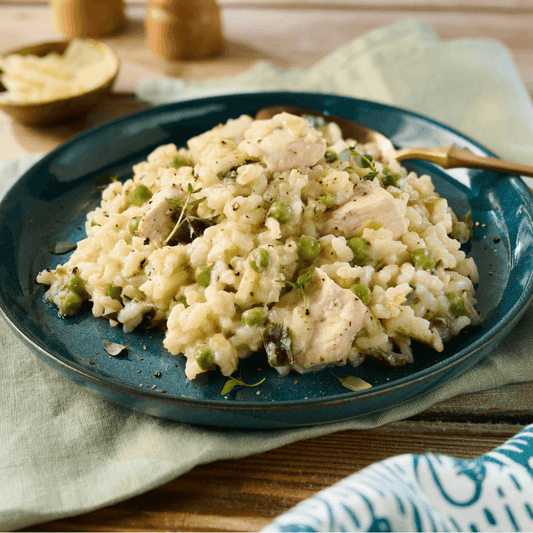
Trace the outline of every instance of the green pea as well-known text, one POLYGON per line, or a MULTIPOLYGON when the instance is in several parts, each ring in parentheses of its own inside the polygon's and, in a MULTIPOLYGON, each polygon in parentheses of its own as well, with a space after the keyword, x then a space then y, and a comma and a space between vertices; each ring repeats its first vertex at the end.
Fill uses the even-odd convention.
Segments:
POLYGON ((81 306, 83 302, 82 297, 78 294, 73 292, 64 300, 64 313, 68 315, 73 315, 81 306))
POLYGON ((251 326, 260 325, 264 323, 265 319, 263 308, 259 307, 255 307, 247 310, 242 313, 241 317, 241 321, 246 325, 251 326))
POLYGON ((336 196, 333 194, 329 192, 325 192, 324 194, 319 197, 320 201, 325 204, 327 208, 333 207, 336 203, 336 196))
POLYGON ((210 283, 211 279, 211 269, 206 266, 201 266, 196 269, 195 276, 195 280, 197 284, 204 287, 208 287, 210 283))
POLYGON ((369 288, 363 285, 359 284, 355 284, 350 287, 350 290, 361 300, 364 305, 368 305, 371 299, 371 294, 369 288))
POLYGON ((181 157, 177 155, 176 157, 175 155, 170 164, 171 166, 172 167, 177 169, 183 166, 187 166, 187 162, 181 157))
POLYGON ((334 151, 330 150, 326 150, 324 157, 327 163, 331 163, 330 164, 338 160, 338 156, 334 151))
POLYGON ((196 349, 196 361, 199 367, 203 370, 207 370, 213 366, 214 364, 213 356, 212 352, 207 346, 202 346, 196 349))
POLYGON ((128 225, 128 229, 130 233, 130 234, 134 235, 138 230, 139 224, 142 218, 141 216, 137 216, 139 217, 135 217, 129 221, 128 225))
POLYGON ((269 251, 265 249, 254 249, 250 255, 250 267, 257 272, 262 272, 268 267, 269 263, 269 251))
POLYGON ((415 267, 427 270, 434 268, 437 262, 436 255, 430 250, 426 248, 421 248, 414 251, 412 255, 412 262, 415 267))
POLYGON ((101 228, 101 224, 96 223, 95 221, 91 221, 91 222, 90 226, 92 227, 96 226, 100 226, 101 228))
POLYGON ((106 293, 105 291, 106 296, 110 297, 113 299, 120 301, 121 291, 122 293, 122 287, 118 286, 116 286, 112 283, 106 285, 106 293))
POLYGON ((364 238, 360 237, 355 237, 348 240, 347 244, 352 251, 354 256, 353 261, 356 265, 361 265, 367 260, 369 253, 369 247, 367 243, 364 238))
POLYGON ((137 186, 134 190, 130 192, 129 197, 130 203, 138 207, 142 205, 152 197, 151 191, 146 186, 141 184, 137 186))
POLYGON ((456 293, 451 293, 446 296, 450 303, 450 312, 456 317, 468 314, 467 313, 464 300, 456 293))
POLYGON ((320 242, 316 238, 306 235, 302 235, 298 240, 298 253, 301 260, 311 260, 315 258, 320 254, 321 248, 320 242))
POLYGON ((84 281, 81 277, 77 276, 74 276, 71 280, 66 286, 66 288, 76 294, 82 294, 85 290, 85 285, 84 281))
POLYGON ((269 214, 281 223, 285 223, 289 222, 292 217, 292 211, 290 207, 285 203, 281 201, 276 201, 271 206, 269 214))

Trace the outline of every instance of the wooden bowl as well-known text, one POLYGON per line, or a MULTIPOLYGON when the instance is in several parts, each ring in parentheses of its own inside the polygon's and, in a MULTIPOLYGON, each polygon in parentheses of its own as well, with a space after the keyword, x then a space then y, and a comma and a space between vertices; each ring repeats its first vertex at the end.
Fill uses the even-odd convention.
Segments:
MULTIPOLYGON (((94 40, 87 40, 103 53, 111 53, 116 61, 116 67, 113 73, 98 87, 91 90, 74 96, 41 102, 19 103, 0 102, 0 109, 10 115, 19 122, 29 125, 50 125, 63 122, 86 115, 89 111, 103 101, 112 88, 119 71, 119 58, 105 43, 94 40)), ((8 52, 5 56, 12 54, 31 55, 42 57, 52 52, 63 54, 67 48, 69 41, 61 41, 59 42, 47 42, 8 52)), ((5 87, 0 83, 0 92, 6 91, 5 87)))

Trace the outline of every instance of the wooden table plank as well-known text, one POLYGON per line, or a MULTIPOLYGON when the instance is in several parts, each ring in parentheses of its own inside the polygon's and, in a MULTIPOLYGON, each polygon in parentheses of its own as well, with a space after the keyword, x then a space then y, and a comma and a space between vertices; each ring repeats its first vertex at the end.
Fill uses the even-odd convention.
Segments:
POLYGON ((499 424, 416 423, 411 421, 402 421, 369 431, 347 431, 292 444, 269 452, 237 460, 220 461, 200 466, 170 482, 145 494, 94 512, 71 518, 53 521, 29 528, 23 531, 255 531, 267 525, 271 520, 305 499, 375 462, 406 453, 426 453, 452 455, 464 459, 470 459, 492 450, 523 428, 519 425, 499 424))
MULTIPOLYGON (((116 86, 117 91, 133 92, 142 80, 173 77, 190 80, 233 76, 249 68, 258 60, 267 60, 276 65, 308 67, 346 43, 370 30, 420 15, 424 2, 418 2, 412 10, 381 10, 382 3, 365 10, 356 9, 332 10, 265 7, 244 7, 227 2, 223 9, 223 22, 227 43, 221 56, 207 61, 166 61, 156 57, 147 49, 144 34, 144 5, 129 5, 127 9, 129 23, 125 33, 105 40, 117 51, 122 63, 116 86)), ((533 89, 533 34, 530 30, 531 17, 523 15, 529 4, 533 11, 533 4, 513 1, 502 3, 511 7, 509 12, 501 13, 484 11, 472 13, 429 11, 422 17, 432 25, 443 39, 470 38, 495 38, 507 46, 511 52, 524 81, 533 89)), ((47 152, 82 128, 136 109, 131 100, 123 102, 116 98, 108 102, 84 123, 65 129, 65 126, 35 130, 12 123, 11 119, 0 111, 0 159, 32 152, 47 152)), ((48 5, 37 5, 30 8, 20 4, 1 5, 0 30, 0 53, 35 42, 62 39, 51 28, 48 5)), ((483 5, 492 6, 497 5, 491 0, 484 0, 483 5)), ((428 7, 435 8, 435 0, 428 0, 428 7)), ((449 0, 454 7, 459 0, 449 0)))

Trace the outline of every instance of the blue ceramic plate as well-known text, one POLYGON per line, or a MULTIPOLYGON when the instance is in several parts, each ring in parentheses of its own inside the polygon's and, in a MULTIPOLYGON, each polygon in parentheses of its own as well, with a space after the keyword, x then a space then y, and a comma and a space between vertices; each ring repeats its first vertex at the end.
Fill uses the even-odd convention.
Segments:
POLYGON ((74 242, 84 237, 83 227, 87 212, 97 205, 101 196, 97 185, 107 183, 111 175, 131 176, 131 166, 142 160, 157 146, 172 142, 181 146, 191 137, 242 113, 253 115, 262 107, 278 104, 300 106, 355 120, 382 132, 398 146, 455 144, 479 154, 489 154, 486 150, 447 127, 403 110, 365 101, 326 95, 283 93, 223 96, 157 107, 109 123, 89 131, 64 144, 35 165, 13 187, 0 205, 0 241, 3 247, 0 269, 0 306, 7 321, 40 358, 75 381, 111 401, 159 417, 196 424, 241 428, 282 428, 335 421, 374 412, 407 401, 468 370, 498 344, 512 329, 532 299, 533 285, 533 199, 521 178, 476 170, 444 171, 428 163, 418 162, 406 165, 417 173, 430 173, 437 188, 459 215, 472 211, 473 219, 481 223, 466 251, 475 258, 481 274, 477 294, 483 325, 468 330, 449 343, 442 354, 421 347, 415 351, 415 364, 392 370, 369 360, 358 368, 344 367, 310 374, 281 377, 270 368, 260 353, 242 362, 242 377, 246 383, 264 382, 256 388, 237 387, 224 397, 220 394, 227 379, 218 372, 207 372, 191 382, 185 379, 183 356, 172 356, 162 348, 162 333, 143 331, 127 335, 86 311, 70 319, 59 318, 56 308, 44 302, 44 288, 33 281, 40 270, 65 262, 66 256, 51 255, 49 248, 56 241, 74 242), (335 378, 355 374, 374 386, 370 389, 351 393, 335 378), (110 357, 101 346, 105 339, 130 346, 123 356, 110 357))

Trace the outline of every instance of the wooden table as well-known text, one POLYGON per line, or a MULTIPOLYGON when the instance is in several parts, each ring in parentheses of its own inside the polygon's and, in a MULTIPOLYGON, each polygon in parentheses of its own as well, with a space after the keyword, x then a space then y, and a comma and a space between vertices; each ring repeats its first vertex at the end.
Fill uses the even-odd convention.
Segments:
MULTIPOLYGON (((533 383, 454 398, 436 405, 421 415, 371 431, 348 431, 293 444, 270 452, 242 459, 221 461, 201 466, 161 487, 127 501, 77 517, 50 522, 29 528, 33 531, 250 531, 257 530, 303 499, 374 462, 401 453, 442 453, 468 459, 493 449, 533 419, 533 383)), ((221 0, 226 45, 222 55, 212 60, 189 62, 167 62, 154 57, 146 48, 143 24, 145 5, 134 0, 127 5, 128 27, 123 34, 106 40, 121 57, 122 67, 114 95, 82 122, 53 128, 30 128, 14 123, 0 112, 0 159, 35 152, 47 152, 88 126, 144 108, 132 95, 139 81, 170 76, 191 80, 228 76, 242 72, 261 58, 281 66, 310 66, 340 46, 372 29, 416 16, 429 22, 443 39, 468 38, 495 38, 508 47, 527 86, 533 88, 533 2, 526 0, 321 0, 302 2, 267 0, 221 0)), ((0 53, 34 42, 59 39, 50 26, 49 8, 44 2, 19 1, 0 5, 0 53)))

